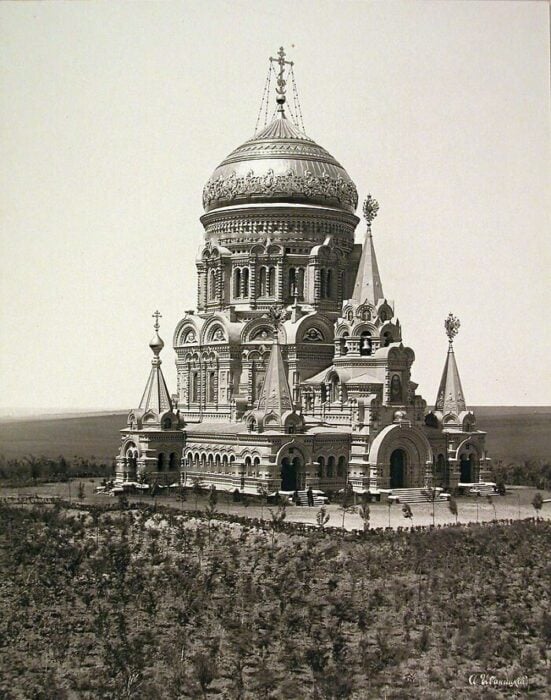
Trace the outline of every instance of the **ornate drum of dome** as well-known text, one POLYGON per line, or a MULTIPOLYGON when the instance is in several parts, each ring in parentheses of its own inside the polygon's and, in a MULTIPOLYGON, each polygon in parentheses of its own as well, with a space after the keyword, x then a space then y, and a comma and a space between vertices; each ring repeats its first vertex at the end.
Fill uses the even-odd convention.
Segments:
POLYGON ((356 187, 345 170, 332 155, 302 132, 285 117, 282 109, 270 124, 232 152, 216 169, 204 188, 203 201, 205 213, 223 207, 255 203, 299 203, 325 206, 353 213, 357 207, 358 197, 356 187))

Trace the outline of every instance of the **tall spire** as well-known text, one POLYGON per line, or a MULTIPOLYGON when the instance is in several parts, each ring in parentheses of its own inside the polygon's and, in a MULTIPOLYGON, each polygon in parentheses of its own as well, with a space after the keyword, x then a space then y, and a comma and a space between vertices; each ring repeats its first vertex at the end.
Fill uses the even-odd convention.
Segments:
POLYGON ((147 412, 152 412, 158 416, 164 412, 172 409, 172 405, 169 393, 161 368, 162 361, 159 356, 164 346, 164 342, 160 337, 158 333, 159 327, 159 319, 163 316, 157 311, 152 315, 155 319, 154 330, 154 335, 149 344, 154 356, 152 360, 152 366, 140 404, 138 409, 147 412))
POLYGON ((458 416, 460 413, 467 410, 458 370, 453 349, 453 339, 457 335, 460 325, 460 321, 450 313, 445 322, 446 333, 449 341, 448 351, 436 401, 435 410, 440 411, 444 414, 452 413, 458 416))
POLYGON ((368 194, 363 206, 363 211, 367 224, 366 236, 357 273, 352 299, 359 304, 367 301, 374 305, 380 300, 384 298, 383 290, 376 257, 371 229, 371 223, 376 216, 379 208, 378 202, 368 194))
POLYGON ((257 410, 265 414, 273 413, 281 420, 283 413, 294 410, 291 396, 291 392, 284 365, 278 338, 279 328, 285 317, 285 311, 279 307, 271 307, 269 313, 273 328, 273 342, 265 379, 257 404, 257 410))

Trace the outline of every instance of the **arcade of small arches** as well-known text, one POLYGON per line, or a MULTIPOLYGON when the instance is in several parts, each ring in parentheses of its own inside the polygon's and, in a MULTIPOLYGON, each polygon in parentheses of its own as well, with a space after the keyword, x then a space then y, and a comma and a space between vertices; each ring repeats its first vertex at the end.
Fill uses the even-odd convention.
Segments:
MULTIPOLYGON (((122 465, 123 469, 123 479, 136 478, 138 470, 138 465, 140 458, 140 452, 135 444, 130 443, 125 447, 124 457, 122 465)), ((167 472, 177 472, 180 468, 180 463, 179 454, 175 451, 166 452, 162 451, 156 454, 155 458, 155 467, 152 471, 160 473, 167 472)))
MULTIPOLYGON (((261 464, 261 458, 258 454, 252 453, 236 458, 235 454, 218 451, 196 450, 191 449, 185 452, 182 462, 183 469, 212 474, 218 474, 242 476, 261 478, 270 478, 270 466, 261 464)), ((319 454, 313 462, 314 476, 318 479, 334 479, 345 480, 349 461, 345 455, 327 455, 319 454)), ((279 465, 281 472, 286 474, 285 480, 289 483, 291 476, 291 472, 295 472, 293 478, 297 479, 300 471, 304 469, 305 465, 304 457, 296 452, 294 456, 287 454, 281 455, 279 459, 279 465)))
POLYGON ((387 347, 394 342, 397 335, 389 323, 389 327, 380 332, 374 327, 365 326, 360 328, 356 328, 351 332, 346 326, 342 327, 338 330, 336 346, 336 357, 344 356, 351 352, 359 353, 360 356, 370 356, 381 347, 387 347))

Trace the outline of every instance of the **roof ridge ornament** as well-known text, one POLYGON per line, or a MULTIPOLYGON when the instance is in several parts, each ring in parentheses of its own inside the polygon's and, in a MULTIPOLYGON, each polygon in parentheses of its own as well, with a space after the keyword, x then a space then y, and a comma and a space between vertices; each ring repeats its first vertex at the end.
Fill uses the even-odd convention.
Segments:
POLYGON ((365 219, 367 223, 368 228, 371 232, 371 223, 376 217, 379 210, 379 202, 374 198, 369 193, 364 201, 363 208, 363 214, 365 219))
POLYGON ((287 318, 287 310, 281 305, 272 305, 268 310, 266 317, 270 326, 272 328, 274 340, 277 344, 279 341, 279 330, 287 318))
POLYGON ((447 336, 449 340, 450 350, 452 346, 454 338, 458 334, 460 326, 460 320, 451 313, 450 313, 444 323, 445 328, 447 336))

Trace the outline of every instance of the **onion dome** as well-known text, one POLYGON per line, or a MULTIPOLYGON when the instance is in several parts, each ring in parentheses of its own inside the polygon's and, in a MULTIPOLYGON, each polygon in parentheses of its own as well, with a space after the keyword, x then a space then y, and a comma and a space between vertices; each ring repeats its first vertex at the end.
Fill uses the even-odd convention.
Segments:
POLYGON ((154 335, 150 341, 149 346, 152 350, 155 356, 159 355, 164 346, 164 342, 159 335, 157 331, 155 331, 154 335))
POLYGON ((356 187, 345 170, 334 157, 305 134, 286 117, 281 103, 276 118, 252 138, 234 150, 216 169, 204 188, 203 201, 205 212, 222 207, 253 203, 298 203, 328 206, 354 213, 358 199, 356 187))
POLYGON ((161 318, 161 314, 157 311, 152 315, 155 319, 154 330, 154 334, 149 344, 149 348, 150 347, 156 359, 158 357, 164 346, 164 342, 161 338, 158 333, 159 327, 159 318, 161 318))

